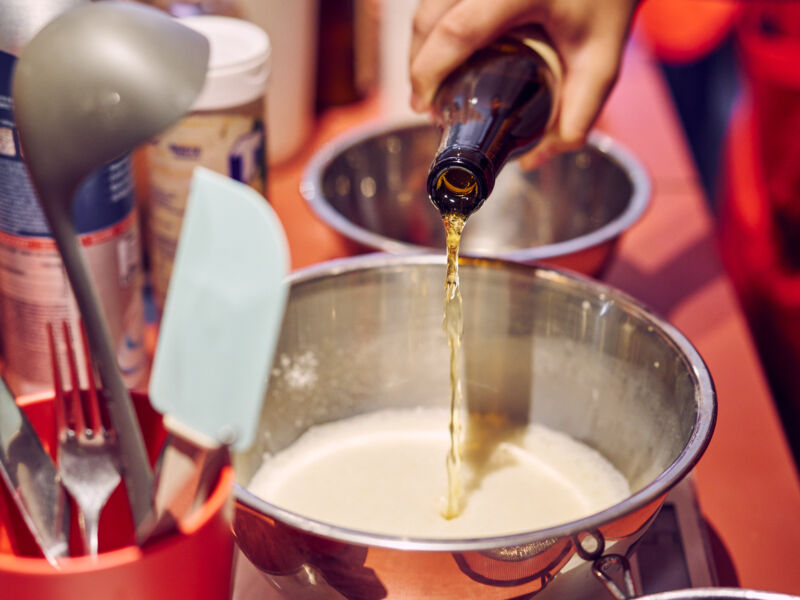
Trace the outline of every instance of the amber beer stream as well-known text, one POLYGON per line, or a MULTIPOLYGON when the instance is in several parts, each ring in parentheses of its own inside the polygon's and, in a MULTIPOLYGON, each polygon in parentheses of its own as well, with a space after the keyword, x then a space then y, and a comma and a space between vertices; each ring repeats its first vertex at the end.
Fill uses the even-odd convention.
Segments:
POLYGON ((447 336, 450 353, 449 364, 450 390, 450 421, 449 425, 450 447, 447 457, 447 466, 448 486, 446 504, 441 515, 448 519, 457 517, 461 511, 463 500, 463 493, 460 477, 463 426, 461 416, 463 409, 463 395, 460 378, 460 368, 462 352, 461 346, 463 330, 463 307, 459 281, 458 256, 461 237, 466 217, 453 213, 442 217, 446 233, 447 263, 445 290, 443 327, 447 336))
POLYGON ((428 192, 431 200, 442 214, 446 233, 447 269, 444 326, 450 348, 451 412, 450 434, 451 444, 447 459, 448 485, 447 504, 442 516, 450 519, 459 515, 463 501, 459 479, 462 428, 461 417, 462 393, 459 377, 459 368, 463 325, 462 304, 458 275, 458 254, 462 231, 467 218, 479 208, 491 193, 497 175, 509 158, 530 148, 540 139, 554 114, 555 94, 561 71, 558 58, 542 30, 526 28, 511 33, 477 52, 447 77, 437 91, 433 101, 433 117, 442 128, 442 143, 429 171, 428 192))

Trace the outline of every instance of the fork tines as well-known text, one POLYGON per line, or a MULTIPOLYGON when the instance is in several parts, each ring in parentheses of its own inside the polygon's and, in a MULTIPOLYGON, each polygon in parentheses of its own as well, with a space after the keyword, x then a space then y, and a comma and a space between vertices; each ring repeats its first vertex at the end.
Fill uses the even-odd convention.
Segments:
POLYGON ((48 323, 47 330, 54 386, 54 409, 56 420, 58 451, 58 472, 62 483, 74 501, 78 509, 82 534, 87 552, 93 555, 98 553, 98 529, 100 514, 108 499, 120 482, 119 449, 114 430, 104 425, 86 335, 81 324, 80 331, 88 385, 86 393, 82 393, 75 354, 68 324, 63 321, 62 328, 70 387, 69 391, 65 389, 56 347, 54 327, 48 323))
POLYGON ((71 422, 74 426, 73 432, 99 432, 110 433, 108 428, 103 423, 92 362, 85 330, 82 321, 79 322, 80 345, 82 350, 88 387, 87 402, 82 401, 79 369, 72 341, 71 327, 67 321, 62 321, 61 326, 64 344, 70 389, 65 389, 62 378, 53 324, 47 323, 47 329, 54 389, 56 397, 55 407, 57 430, 59 434, 68 429, 71 422))

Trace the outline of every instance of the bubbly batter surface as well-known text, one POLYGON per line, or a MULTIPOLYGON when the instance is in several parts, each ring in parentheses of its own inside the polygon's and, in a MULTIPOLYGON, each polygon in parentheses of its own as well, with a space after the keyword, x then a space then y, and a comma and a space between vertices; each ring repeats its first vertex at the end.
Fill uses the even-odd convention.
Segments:
POLYGON ((465 425, 463 445, 462 482, 464 497, 463 511, 457 518, 445 519, 441 514, 447 495, 447 476, 444 461, 450 442, 448 431, 449 412, 445 409, 425 408, 406 410, 384 410, 312 428, 285 450, 267 458, 248 488, 267 501, 307 517, 361 531, 424 538, 476 538, 535 530, 588 516, 620 501, 631 494, 627 480, 598 452, 564 434, 541 425, 513 426, 502 418, 490 416, 471 417, 465 425))

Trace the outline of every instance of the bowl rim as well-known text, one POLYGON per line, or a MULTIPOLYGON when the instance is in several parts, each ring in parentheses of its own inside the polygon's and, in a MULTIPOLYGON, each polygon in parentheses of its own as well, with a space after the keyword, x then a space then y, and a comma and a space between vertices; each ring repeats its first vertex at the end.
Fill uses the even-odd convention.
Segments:
MULTIPOLYGON (((354 223, 334 208, 324 195, 322 187, 322 177, 327 167, 343 152, 371 137, 395 131, 431 127, 433 123, 422 117, 399 120, 377 120, 352 129, 327 143, 311 157, 301 178, 300 193, 314 213, 324 222, 347 238, 373 250, 395 254, 429 252, 435 248, 400 241, 372 231, 354 223)), ((651 182, 646 170, 638 158, 622 144, 607 134, 594 130, 587 137, 587 144, 619 165, 628 176, 632 187, 631 196, 624 210, 612 220, 585 234, 559 242, 503 252, 479 251, 464 251, 462 255, 486 258, 496 258, 529 263, 577 253, 613 240, 639 220, 649 205, 651 196, 651 182)))
MULTIPOLYGON (((403 550, 456 552, 479 551, 518 546, 595 531, 602 525, 619 519, 653 502, 662 501, 668 491, 682 480, 701 458, 711 439, 717 416, 716 391, 708 368, 697 350, 679 330, 642 303, 625 293, 605 283, 568 270, 542 266, 533 266, 497 259, 462 258, 462 265, 478 264, 482 267, 509 269, 530 277, 541 277, 553 281, 562 281, 571 286, 589 291, 594 295, 604 294, 606 299, 618 304, 635 317, 654 326, 666 343, 672 345, 687 367, 687 372, 695 383, 696 415, 694 425, 685 446, 671 464, 649 483, 623 500, 602 511, 577 520, 534 531, 475 538, 430 538, 373 533, 331 524, 306 517, 263 500, 238 483, 233 484, 235 500, 254 510, 307 533, 354 544, 403 550)), ((382 268, 438 265, 444 271, 446 259, 443 255, 425 254, 390 255, 383 252, 333 260, 295 271, 287 278, 290 285, 298 285, 348 273, 382 268)))

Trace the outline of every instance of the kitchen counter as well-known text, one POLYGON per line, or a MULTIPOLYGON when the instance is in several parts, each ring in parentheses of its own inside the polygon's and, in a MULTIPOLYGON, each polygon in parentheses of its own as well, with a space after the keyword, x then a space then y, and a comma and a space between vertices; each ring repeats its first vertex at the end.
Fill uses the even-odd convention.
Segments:
MULTIPOLYGON (((750 333, 732 287, 718 257, 713 222, 677 116, 664 81, 643 46, 630 43, 619 82, 598 122, 598 128, 612 135, 639 156, 653 180, 652 204, 640 222, 623 238, 604 280, 646 303, 680 329, 693 342, 708 365, 717 388, 719 405, 717 426, 711 444, 695 470, 695 482, 700 508, 708 523, 720 584, 800 594, 800 570, 796 567, 800 549, 800 481, 750 333)), ((357 105, 330 110, 320 118, 317 129, 302 153, 284 164, 271 167, 268 196, 283 222, 290 242, 293 269, 350 254, 348 243, 312 213, 299 194, 299 184, 307 161, 321 145, 363 121, 381 118, 379 103, 373 98, 357 105)))

